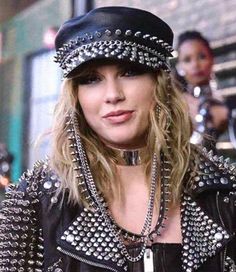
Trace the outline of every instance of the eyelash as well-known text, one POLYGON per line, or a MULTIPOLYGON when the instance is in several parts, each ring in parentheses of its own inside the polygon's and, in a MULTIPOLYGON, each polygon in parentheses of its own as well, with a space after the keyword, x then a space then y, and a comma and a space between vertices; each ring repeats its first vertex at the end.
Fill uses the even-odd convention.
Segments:
POLYGON ((94 84, 100 80, 98 76, 94 76, 90 75, 92 76, 88 76, 80 77, 78 79, 78 84, 81 85, 85 85, 94 84))
MULTIPOLYGON (((204 60, 206 59, 206 55, 204 54, 199 54, 198 57, 199 59, 204 60)), ((185 63, 189 63, 191 60, 191 58, 189 57, 187 58, 185 58, 184 61, 185 63)))

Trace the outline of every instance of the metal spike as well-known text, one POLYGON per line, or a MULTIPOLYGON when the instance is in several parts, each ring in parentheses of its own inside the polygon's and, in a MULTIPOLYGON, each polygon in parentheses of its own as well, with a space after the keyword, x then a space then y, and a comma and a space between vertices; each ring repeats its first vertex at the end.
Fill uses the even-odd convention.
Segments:
POLYGON ((78 158, 74 158, 72 161, 72 162, 76 162, 80 160, 78 158))
POLYGON ((229 163, 230 162, 230 158, 229 157, 224 160, 225 163, 229 163))
POLYGON ((213 153, 214 155, 213 150, 210 150, 208 153, 209 158, 210 157, 213 157, 213 153))
POLYGON ((72 148, 76 147, 76 145, 77 144, 73 143, 68 146, 72 148))
POLYGON ((139 37, 141 36, 141 32, 139 31, 137 31, 134 35, 134 36, 139 37))
POLYGON ((222 156, 219 157, 219 162, 223 163, 224 161, 224 157, 222 156))
POLYGON ((213 158, 214 161, 218 162, 219 160, 218 156, 216 155, 214 155, 213 158))

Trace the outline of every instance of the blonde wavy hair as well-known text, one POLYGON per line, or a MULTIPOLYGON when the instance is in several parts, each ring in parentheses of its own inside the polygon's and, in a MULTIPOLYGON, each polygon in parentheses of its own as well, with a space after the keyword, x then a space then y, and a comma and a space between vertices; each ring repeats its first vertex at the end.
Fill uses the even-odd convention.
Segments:
MULTIPOLYGON (((78 133, 81 137, 84 146, 88 157, 91 170, 98 190, 108 202, 116 195, 120 193, 120 185, 116 178, 116 167, 112 157, 113 155, 109 149, 101 142, 96 134, 88 125, 84 117, 78 101, 78 92, 79 90, 76 78, 66 79, 63 84, 60 97, 55 109, 54 125, 52 131, 52 152, 50 160, 51 166, 59 176, 62 182, 59 192, 69 191, 69 196, 68 201, 72 203, 82 203, 86 206, 88 203, 79 189, 77 173, 74 169, 75 167, 71 153, 70 141, 68 138, 68 115, 72 113, 78 115, 79 129, 78 133)), ((182 99, 182 95, 174 81, 166 72, 161 70, 157 72, 156 81, 155 100, 159 110, 158 117, 155 109, 151 109, 149 117, 150 123, 147 137, 147 157, 145 161, 146 165, 146 174, 150 175, 152 156, 148 155, 156 153, 158 156, 161 150, 171 165, 170 188, 170 200, 173 205, 179 201, 183 187, 183 181, 191 158, 195 153, 189 141, 192 133, 192 126, 185 101, 182 99)), ((160 155, 158 161, 160 166, 160 155)))

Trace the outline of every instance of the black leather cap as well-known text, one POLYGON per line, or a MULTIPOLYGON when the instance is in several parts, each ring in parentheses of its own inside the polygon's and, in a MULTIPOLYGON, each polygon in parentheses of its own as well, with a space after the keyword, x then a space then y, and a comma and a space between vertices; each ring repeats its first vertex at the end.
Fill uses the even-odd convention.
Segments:
POLYGON ((173 39, 173 33, 170 27, 162 20, 150 12, 134 8, 114 6, 115 7, 104 7, 95 9, 84 15, 70 19, 62 25, 57 34, 55 42, 56 52, 55 61, 59 63, 64 73, 64 77, 71 77, 73 73, 81 64, 94 59, 101 59, 108 58, 133 62, 146 66, 155 70, 162 69, 169 70, 167 57, 171 56, 173 39))

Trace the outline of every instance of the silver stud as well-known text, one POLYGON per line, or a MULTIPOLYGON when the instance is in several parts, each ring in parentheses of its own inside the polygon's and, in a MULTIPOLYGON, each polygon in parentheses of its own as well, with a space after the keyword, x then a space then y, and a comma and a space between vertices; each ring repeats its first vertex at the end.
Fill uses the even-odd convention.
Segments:
POLYGON ((52 182, 50 181, 46 181, 43 185, 44 188, 46 189, 50 189, 52 186, 52 182))
POLYGON ((132 35, 132 31, 130 30, 126 30, 125 35, 127 36, 131 36, 132 35))
POLYGON ((73 236, 75 235, 70 234, 66 237, 66 241, 70 243, 72 243, 73 242, 75 237, 73 236))
POLYGON ((133 35, 136 37, 140 37, 141 36, 141 32, 139 31, 138 31, 133 35))
POLYGON ((57 268, 53 271, 56 272, 62 272, 64 271, 60 268, 57 268))
POLYGON ((96 30, 95 34, 99 39, 102 35, 101 32, 97 31, 96 30))
POLYGON ((198 183, 199 187, 203 187, 204 186, 204 182, 201 181, 198 183))
POLYGON ((222 233, 218 232, 214 235, 214 237, 216 241, 220 241, 224 238, 223 237, 222 233))
POLYGON ((117 36, 121 35, 122 31, 120 29, 116 29, 115 32, 115 33, 117 36))
POLYGON ((54 184, 57 189, 60 185, 60 182, 58 181, 56 182, 54 183, 56 184, 54 184))
POLYGON ((108 28, 107 30, 106 28, 105 33, 107 36, 111 36, 111 32, 108 28))
POLYGON ((156 36, 152 36, 151 38, 150 36, 150 40, 156 40, 158 38, 156 36))
POLYGON ((228 179, 224 177, 221 177, 220 180, 221 183, 224 184, 228 184, 228 179))
POLYGON ((53 196, 51 199, 51 203, 55 204, 56 202, 57 204, 58 198, 55 196, 53 196))
POLYGON ((224 197, 223 201, 226 203, 229 203, 229 197, 224 197))
POLYGON ((147 34, 143 35, 143 38, 146 39, 150 37, 150 34, 147 34))

